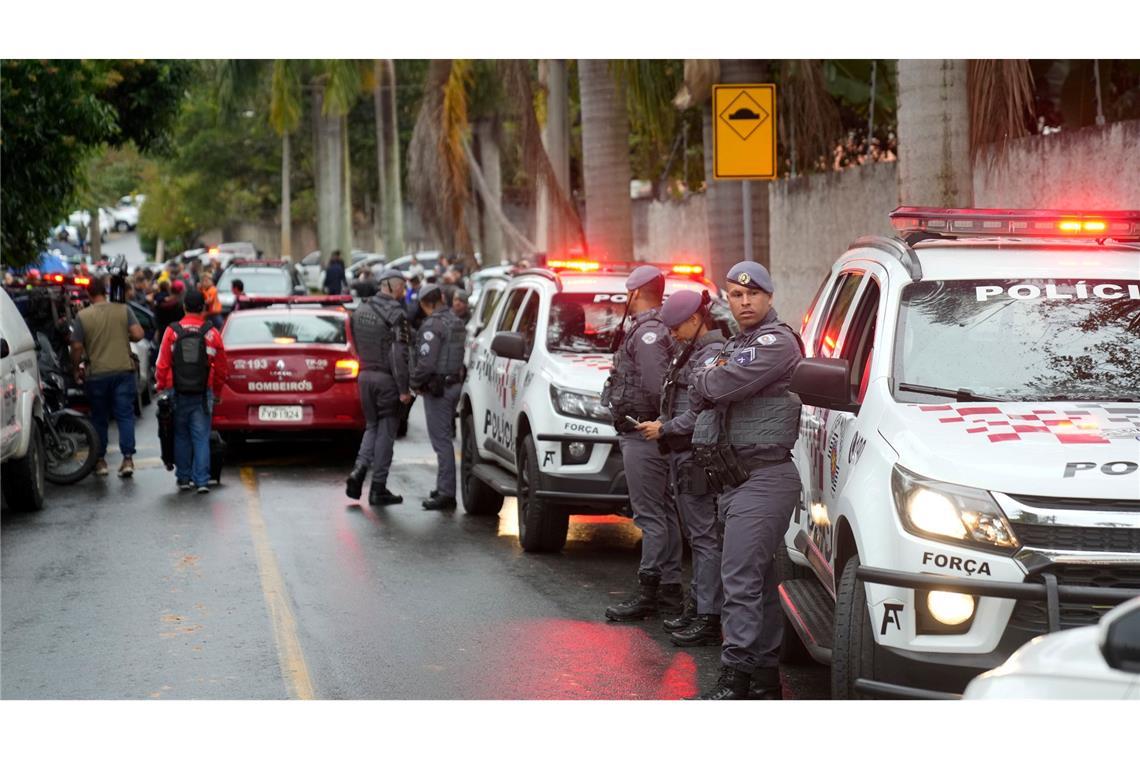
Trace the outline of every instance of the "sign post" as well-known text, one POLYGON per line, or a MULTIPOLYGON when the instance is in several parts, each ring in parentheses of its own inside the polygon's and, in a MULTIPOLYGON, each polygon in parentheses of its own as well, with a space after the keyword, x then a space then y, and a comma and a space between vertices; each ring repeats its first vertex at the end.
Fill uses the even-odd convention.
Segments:
POLYGON ((715 180, 740 180, 742 204, 745 260, 753 260, 751 205, 751 180, 771 180, 777 176, 776 145, 776 97, 774 84, 713 85, 713 172, 715 180))

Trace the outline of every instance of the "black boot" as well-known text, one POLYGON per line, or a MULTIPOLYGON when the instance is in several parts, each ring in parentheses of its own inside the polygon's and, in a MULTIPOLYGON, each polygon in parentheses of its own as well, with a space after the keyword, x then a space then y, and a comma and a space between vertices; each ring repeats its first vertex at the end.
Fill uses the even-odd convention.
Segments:
POLYGON ((352 499, 358 499, 361 497, 363 484, 368 471, 367 466, 357 466, 351 472, 346 481, 346 487, 345 492, 348 497, 352 499))
POLYGON ((680 583, 673 583, 671 584, 660 584, 658 592, 658 609, 663 615, 674 616, 683 614, 684 608, 684 597, 682 587, 680 583))
POLYGON ((422 505, 426 507, 429 501, 436 499, 439 495, 438 489, 430 491, 429 496, 422 501, 422 505))
POLYGON ((699 696, 699 700, 743 700, 748 698, 751 678, 750 674, 735 669, 729 666, 722 666, 720 676, 715 687, 699 696))
POLYGON ((782 695, 778 667, 758 667, 752 675, 747 699, 756 700, 782 700, 782 695))
POLYGON ((403 503, 402 496, 391 493, 385 485, 379 485, 373 482, 369 492, 369 506, 380 506, 403 503))
POLYGON ((660 584, 660 575, 640 571, 638 575, 639 589, 637 596, 606 608, 605 615, 607 619, 617 622, 625 622, 641 620, 645 618, 655 616, 658 611, 658 595, 660 584))
POLYGON ((686 601, 683 611, 679 616, 667 617, 663 620, 663 625, 664 629, 671 632, 683 629, 689 627, 694 621, 697 615, 696 602, 695 598, 690 594, 686 601))
POLYGON ((719 646, 722 641, 720 617, 716 615, 709 615, 698 615, 691 625, 683 629, 671 633, 670 637, 674 645, 679 647, 702 646, 719 646))
POLYGON ((454 496, 439 495, 435 497, 428 499, 423 502, 424 509, 431 510, 448 510, 457 508, 457 503, 454 496))

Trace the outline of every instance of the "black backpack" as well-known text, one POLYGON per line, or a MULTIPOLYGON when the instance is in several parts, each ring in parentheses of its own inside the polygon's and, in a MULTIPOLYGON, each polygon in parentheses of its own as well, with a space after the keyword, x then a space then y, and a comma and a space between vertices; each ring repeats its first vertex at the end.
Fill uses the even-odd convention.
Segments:
POLYGON ((172 349, 172 366, 175 391, 180 394, 191 395, 204 395, 209 384, 210 365, 206 337, 212 326, 188 329, 180 323, 174 323, 169 326, 175 332, 175 340, 172 349))

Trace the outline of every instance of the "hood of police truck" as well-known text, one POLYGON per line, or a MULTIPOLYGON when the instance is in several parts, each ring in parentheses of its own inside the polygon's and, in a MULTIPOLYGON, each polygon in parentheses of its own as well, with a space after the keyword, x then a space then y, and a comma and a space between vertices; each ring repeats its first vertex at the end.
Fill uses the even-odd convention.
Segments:
POLYGON ((551 352, 549 362, 545 367, 551 383, 561 388, 599 395, 613 367, 613 355, 608 353, 586 354, 551 352))
POLYGON ((928 478, 1002 493, 1092 499, 1140 501, 1140 403, 1087 402, 1042 403, 1038 402, 952 403, 891 403, 879 424, 879 432, 898 454, 898 464, 928 478))

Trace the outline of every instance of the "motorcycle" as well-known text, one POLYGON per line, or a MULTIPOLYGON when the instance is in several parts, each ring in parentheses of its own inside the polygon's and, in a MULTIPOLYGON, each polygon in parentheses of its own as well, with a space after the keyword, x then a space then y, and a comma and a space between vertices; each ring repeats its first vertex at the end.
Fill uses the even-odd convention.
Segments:
POLYGON ((44 437, 46 460, 45 477, 49 482, 60 485, 69 485, 79 482, 93 471, 97 462, 98 438, 94 425, 86 415, 68 407, 68 383, 59 361, 46 336, 37 332, 40 377, 44 400, 45 422, 44 437))

